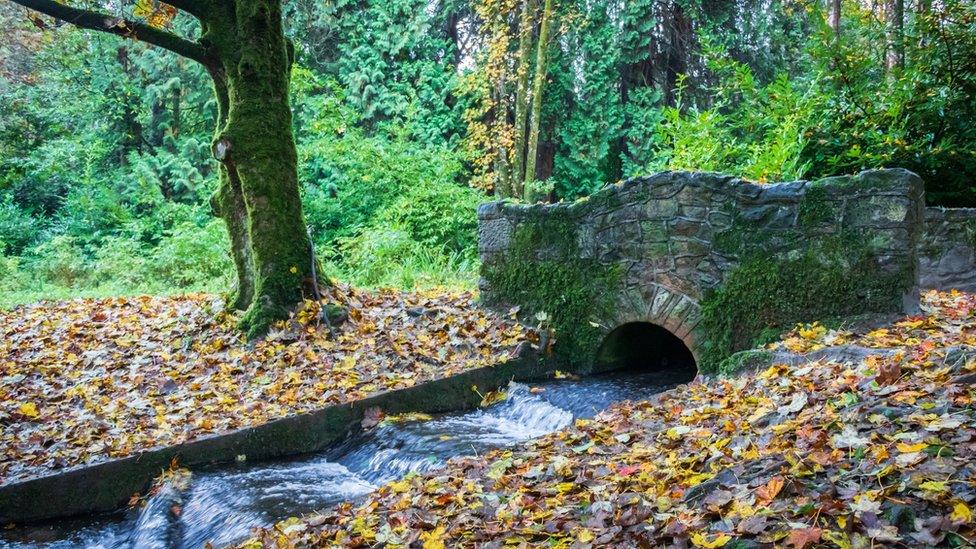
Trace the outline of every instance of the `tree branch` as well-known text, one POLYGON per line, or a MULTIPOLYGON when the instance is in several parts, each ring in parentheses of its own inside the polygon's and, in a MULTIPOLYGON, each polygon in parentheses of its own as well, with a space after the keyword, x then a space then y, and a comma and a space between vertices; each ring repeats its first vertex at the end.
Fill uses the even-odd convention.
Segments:
MULTIPOLYGON (((149 43, 205 65, 206 51, 200 44, 150 26, 146 24, 127 20, 100 12, 76 8, 59 3, 53 0, 10 0, 15 3, 79 27, 108 33, 131 39, 149 43)), ((189 1, 172 3, 170 5, 193 3, 189 1)))

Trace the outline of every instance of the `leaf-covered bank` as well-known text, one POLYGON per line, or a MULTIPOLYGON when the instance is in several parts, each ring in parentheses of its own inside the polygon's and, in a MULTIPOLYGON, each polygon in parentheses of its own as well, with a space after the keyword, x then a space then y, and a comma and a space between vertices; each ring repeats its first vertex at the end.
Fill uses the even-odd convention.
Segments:
POLYGON ((148 296, 40 303, 0 313, 0 443, 5 449, 0 460, 0 483, 76 465, 127 456, 146 449, 183 442, 207 434, 224 432, 331 405, 356 400, 383 391, 402 388, 506 360, 520 342, 536 338, 533 332, 512 320, 474 307, 472 293, 429 291, 406 293, 389 290, 367 292, 337 285, 329 296, 346 308, 348 318, 332 334, 318 319, 318 305, 308 301, 292 320, 274 329, 267 339, 248 347, 234 327, 236 318, 221 312, 220 298, 201 294, 164 298, 148 296))

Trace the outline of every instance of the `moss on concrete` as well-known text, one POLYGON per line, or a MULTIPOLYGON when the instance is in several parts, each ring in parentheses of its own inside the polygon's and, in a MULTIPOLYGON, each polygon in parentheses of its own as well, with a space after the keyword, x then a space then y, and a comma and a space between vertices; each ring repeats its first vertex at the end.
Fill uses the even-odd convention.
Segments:
POLYGON ((787 329, 800 322, 829 319, 853 314, 896 311, 901 309, 904 297, 913 287, 912 270, 907 257, 902 267, 889 272, 883 271, 878 264, 872 249, 852 234, 840 234, 811 239, 802 248, 777 254, 771 251, 750 253, 742 258, 740 265, 730 272, 721 286, 707 294, 702 301, 702 321, 699 326, 701 346, 700 369, 706 372, 718 371, 724 359, 735 352, 762 344, 770 334, 787 329))
POLYGON ((613 311, 620 276, 618 266, 606 266, 591 258, 580 258, 576 225, 566 212, 530 213, 531 219, 518 225, 514 231, 512 243, 505 256, 485 265, 482 274, 492 291, 493 299, 505 303, 519 304, 526 316, 544 312, 556 336, 554 351, 556 360, 567 365, 587 367, 591 364, 603 337, 603 330, 594 322, 610 315, 613 311))

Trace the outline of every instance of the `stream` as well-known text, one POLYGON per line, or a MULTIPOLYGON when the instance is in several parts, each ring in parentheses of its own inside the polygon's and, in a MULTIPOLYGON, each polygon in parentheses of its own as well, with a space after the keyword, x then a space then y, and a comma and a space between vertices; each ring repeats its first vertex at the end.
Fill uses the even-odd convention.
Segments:
POLYGON ((276 462, 243 463, 194 470, 188 489, 181 494, 166 488, 150 498, 142 508, 123 512, 0 530, 0 549, 49 548, 200 548, 208 541, 219 547, 246 539, 253 527, 266 526, 285 518, 328 508, 340 502, 363 496, 380 485, 414 471, 423 472, 443 465, 449 458, 462 455, 480 455, 489 450, 526 441, 569 426, 575 418, 591 417, 617 401, 641 399, 674 386, 678 373, 617 373, 574 380, 555 380, 529 385, 511 383, 507 400, 486 408, 437 416, 430 420, 378 426, 311 456, 276 462), (178 516, 169 511, 178 498, 183 497, 178 516))

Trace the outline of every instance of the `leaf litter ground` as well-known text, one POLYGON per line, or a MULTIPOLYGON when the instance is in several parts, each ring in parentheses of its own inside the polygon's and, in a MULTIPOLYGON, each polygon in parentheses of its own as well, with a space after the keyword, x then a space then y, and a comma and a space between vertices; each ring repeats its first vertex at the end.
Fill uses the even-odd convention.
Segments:
POLYGON ((428 548, 480 546, 621 547, 824 547, 973 546, 976 540, 972 509, 976 503, 975 355, 949 365, 946 349, 976 345, 976 295, 930 292, 924 298, 922 314, 864 334, 801 325, 772 347, 805 352, 834 345, 858 345, 896 351, 847 361, 819 361, 791 367, 782 363, 735 379, 701 380, 642 402, 621 403, 591 420, 578 420, 573 427, 522 445, 481 456, 455 459, 445 468, 425 475, 413 475, 385 485, 360 502, 343 504, 327 513, 289 519, 258 532, 244 547, 407 545, 428 548))
POLYGON ((0 484, 182 442, 370 396, 379 392, 403 388, 506 360, 520 343, 536 335, 513 320, 475 307, 473 294, 441 291, 398 292, 390 290, 366 292, 337 285, 329 298, 347 309, 349 318, 333 334, 318 324, 318 305, 308 302, 289 323, 283 323, 264 340, 249 346, 234 328, 237 319, 221 312, 222 302, 213 296, 198 294, 175 297, 145 297, 47 302, 0 312, 0 480, 0 484))

